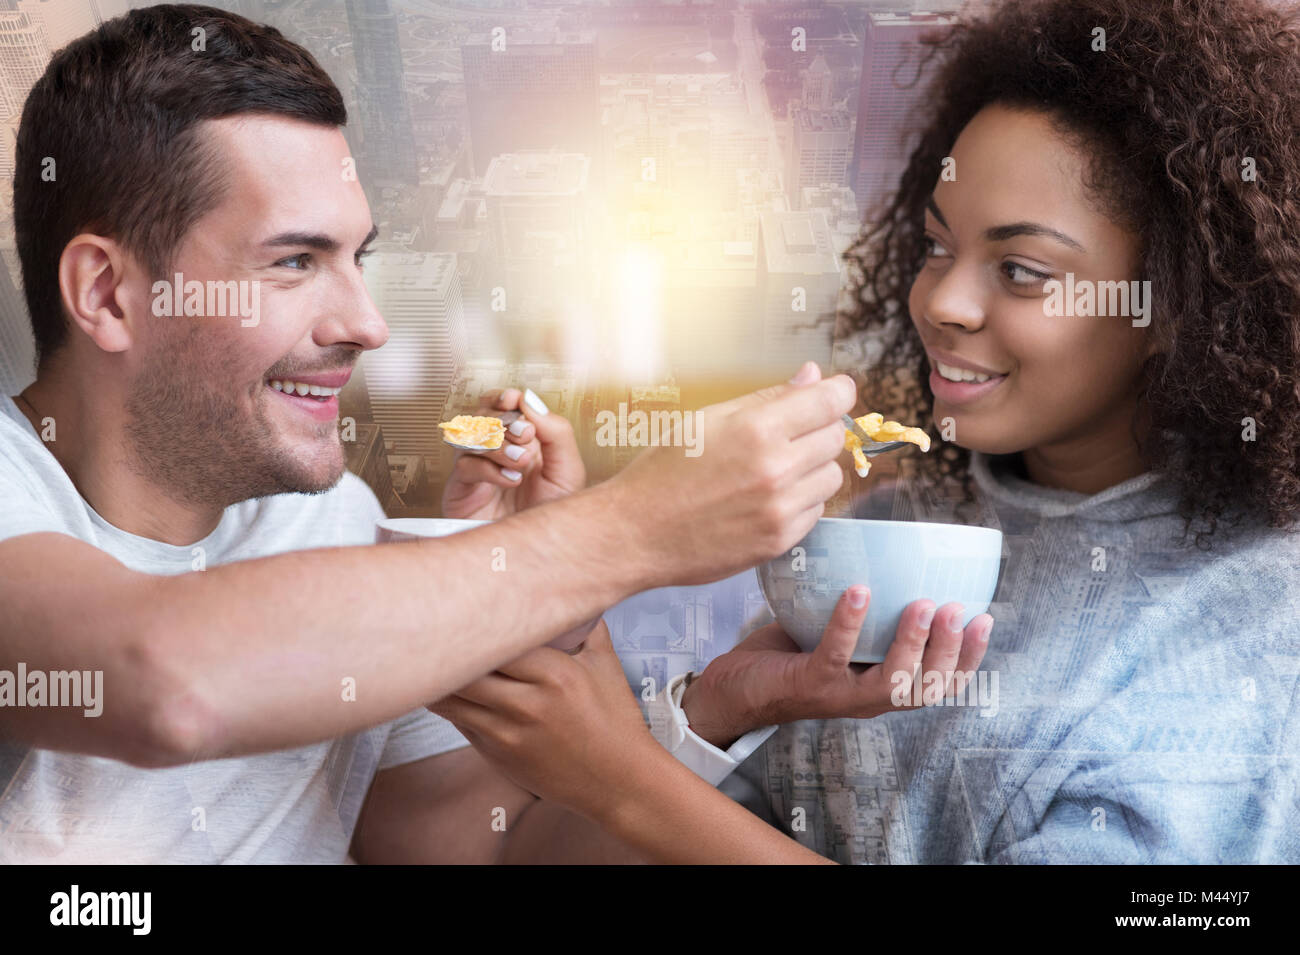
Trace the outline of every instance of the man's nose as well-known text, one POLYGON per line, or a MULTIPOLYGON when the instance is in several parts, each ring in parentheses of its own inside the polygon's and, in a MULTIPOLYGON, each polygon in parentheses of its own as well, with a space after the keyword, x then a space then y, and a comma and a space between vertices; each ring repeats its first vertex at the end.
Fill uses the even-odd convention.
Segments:
POLYGON ((389 332, 387 325, 374 302, 360 272, 353 271, 339 297, 330 307, 334 320, 328 324, 336 327, 337 340, 356 343, 366 350, 378 348, 388 340, 389 332))

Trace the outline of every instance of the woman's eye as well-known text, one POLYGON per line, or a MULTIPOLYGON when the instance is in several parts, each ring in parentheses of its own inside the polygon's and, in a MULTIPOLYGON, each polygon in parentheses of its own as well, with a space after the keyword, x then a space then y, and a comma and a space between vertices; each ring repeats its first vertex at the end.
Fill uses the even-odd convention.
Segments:
POLYGON ((1003 266, 1003 272, 1013 284, 1029 286, 1047 281, 1051 276, 1047 274, 1031 269, 1014 262, 1005 262, 1003 266))
POLYGON ((368 252, 358 253, 355 257, 355 264, 360 269, 364 269, 365 259, 374 254, 373 250, 368 252))
POLYGON ((947 249, 934 237, 927 234, 924 239, 925 254, 927 258, 944 257, 949 255, 947 249))
POLYGON ((276 265, 286 265, 291 268, 305 269, 307 264, 310 259, 310 253, 302 253, 288 257, 277 262, 276 265), (297 265, 289 263, 299 263, 297 265))

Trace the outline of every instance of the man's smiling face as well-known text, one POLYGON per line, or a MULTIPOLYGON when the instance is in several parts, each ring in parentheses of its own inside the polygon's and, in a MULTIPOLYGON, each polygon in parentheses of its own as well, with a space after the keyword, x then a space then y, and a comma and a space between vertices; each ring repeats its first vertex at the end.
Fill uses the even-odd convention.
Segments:
POLYGON ((344 473, 344 458, 337 422, 337 397, 290 396, 271 387, 272 380, 338 388, 347 380, 361 351, 383 345, 388 332, 363 283, 360 257, 375 234, 367 203, 355 176, 344 176, 350 151, 340 130, 269 115, 241 115, 204 124, 227 186, 221 203, 192 226, 173 258, 166 281, 239 283, 245 300, 258 302, 256 321, 242 315, 157 317, 152 313, 152 284, 134 283, 129 295, 134 344, 124 356, 130 381, 127 408, 133 465, 184 500, 221 505, 282 492, 321 492, 335 485, 344 473))

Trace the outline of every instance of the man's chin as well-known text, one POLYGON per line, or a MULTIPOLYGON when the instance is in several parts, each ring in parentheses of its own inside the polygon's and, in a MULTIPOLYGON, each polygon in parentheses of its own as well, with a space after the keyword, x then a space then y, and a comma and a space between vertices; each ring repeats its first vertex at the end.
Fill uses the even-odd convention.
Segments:
POLYGON ((345 460, 341 445, 336 442, 332 448, 310 455, 290 453, 281 458, 281 467, 277 469, 285 492, 313 494, 323 493, 337 486, 346 471, 345 460))

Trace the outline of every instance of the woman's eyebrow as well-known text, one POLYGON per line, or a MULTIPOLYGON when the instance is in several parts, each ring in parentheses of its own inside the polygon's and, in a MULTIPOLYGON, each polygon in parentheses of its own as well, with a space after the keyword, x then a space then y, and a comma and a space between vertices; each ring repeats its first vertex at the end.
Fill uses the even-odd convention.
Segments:
POLYGON ((936 219, 945 229, 949 228, 945 218, 940 211, 932 195, 927 201, 926 207, 936 219))
POLYGON ((996 242, 1019 236, 1039 236, 1053 239, 1069 247, 1082 252, 1086 252, 1084 246, 1069 236, 1055 229, 1033 222, 1022 221, 1014 223, 992 227, 986 230, 985 236, 988 241, 996 242))

